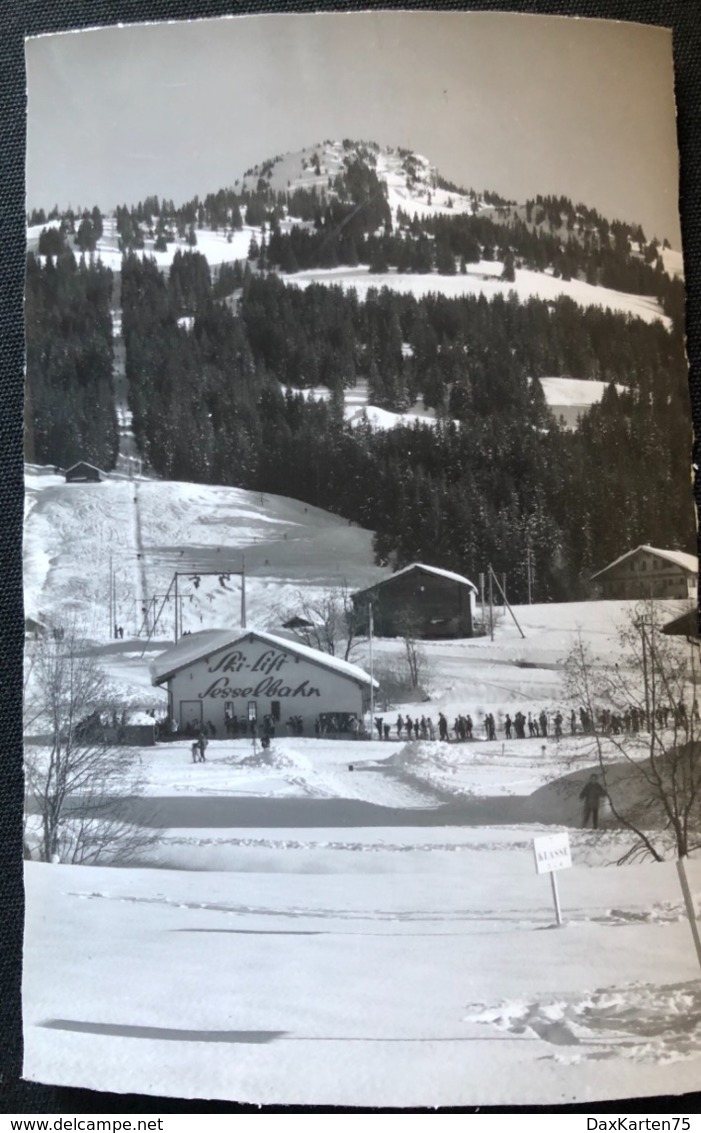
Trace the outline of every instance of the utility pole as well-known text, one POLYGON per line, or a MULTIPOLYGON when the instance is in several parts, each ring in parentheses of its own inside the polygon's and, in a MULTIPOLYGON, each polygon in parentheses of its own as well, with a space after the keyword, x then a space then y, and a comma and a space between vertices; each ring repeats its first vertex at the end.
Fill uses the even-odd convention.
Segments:
POLYGON ((117 638, 117 609, 116 586, 116 574, 113 563, 112 556, 110 556, 110 597, 111 619, 110 638, 117 638))
POLYGON ((647 640, 644 618, 639 623, 642 639, 642 657, 646 720, 646 730, 650 732, 650 701, 648 675, 647 640))
POLYGON ((480 572, 479 577, 480 594, 481 608, 482 628, 484 632, 485 618, 485 579, 484 572, 480 572))
POLYGON ((494 625, 493 602, 493 571, 490 563, 488 568, 489 576, 489 614, 490 636, 490 640, 494 641, 494 625))
POLYGON ((246 628, 246 586, 245 563, 245 556, 242 555, 241 582, 241 613, 240 618, 241 624, 241 628, 246 628))
POLYGON ((528 605, 532 604, 533 563, 533 554, 530 539, 527 544, 526 557, 527 573, 528 605))
POLYGON ((500 592, 504 603, 505 609, 508 609, 509 612, 520 633, 522 638, 526 637, 506 597, 505 591, 501 586, 490 568, 491 575, 490 576, 490 583, 492 576, 495 585, 500 592))
POLYGON ((374 718, 374 677, 373 654, 373 607, 371 601, 368 606, 369 646, 369 663, 371 683, 370 688, 370 726, 369 733, 371 739, 373 734, 374 718))
POLYGON ((113 559, 110 553, 109 562, 109 639, 111 640, 113 636, 114 630, 113 593, 113 559))

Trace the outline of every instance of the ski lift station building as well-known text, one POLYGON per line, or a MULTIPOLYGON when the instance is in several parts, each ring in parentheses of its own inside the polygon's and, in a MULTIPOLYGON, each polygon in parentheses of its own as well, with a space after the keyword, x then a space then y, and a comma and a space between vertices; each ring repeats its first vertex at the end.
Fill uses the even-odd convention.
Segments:
POLYGON ((615 560, 592 577, 595 597, 601 596, 605 599, 687 599, 696 597, 698 578, 698 560, 695 555, 675 550, 661 549, 646 545, 640 545, 615 560))
POLYGON ((234 714, 238 720, 256 719, 260 723, 267 715, 284 725, 290 717, 300 717, 304 735, 314 736, 318 720, 332 716, 347 721, 353 714, 360 721, 370 701, 371 677, 359 667, 300 643, 259 630, 239 628, 235 630, 209 630, 185 635, 172 647, 155 659, 150 666, 152 684, 167 688, 169 717, 184 731, 213 725, 219 737, 226 735, 226 721, 234 714))
POLYGON ((473 609, 477 588, 470 580, 454 572, 420 563, 414 563, 398 571, 388 578, 366 589, 355 593, 352 598, 360 624, 367 627, 368 607, 372 603, 374 628, 377 635, 391 637, 402 636, 408 632, 422 638, 471 637, 474 631, 473 609))

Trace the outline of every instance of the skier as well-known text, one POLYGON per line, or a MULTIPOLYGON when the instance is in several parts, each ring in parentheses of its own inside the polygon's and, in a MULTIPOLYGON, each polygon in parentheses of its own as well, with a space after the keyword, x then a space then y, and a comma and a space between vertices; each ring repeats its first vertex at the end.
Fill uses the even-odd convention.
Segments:
POLYGON ((580 793, 579 799, 584 801, 582 826, 586 828, 591 817, 592 823, 592 829, 598 829, 598 815, 600 802, 606 795, 606 791, 600 783, 597 774, 593 773, 580 793))

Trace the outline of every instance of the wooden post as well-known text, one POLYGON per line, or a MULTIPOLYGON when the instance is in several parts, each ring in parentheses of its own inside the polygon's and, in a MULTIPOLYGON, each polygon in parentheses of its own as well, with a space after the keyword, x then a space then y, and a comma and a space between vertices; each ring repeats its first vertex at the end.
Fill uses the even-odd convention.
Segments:
POLYGON ((558 889, 556 879, 556 872, 552 871, 550 874, 553 897, 557 921, 557 925, 561 927, 563 923, 560 906, 558 889))

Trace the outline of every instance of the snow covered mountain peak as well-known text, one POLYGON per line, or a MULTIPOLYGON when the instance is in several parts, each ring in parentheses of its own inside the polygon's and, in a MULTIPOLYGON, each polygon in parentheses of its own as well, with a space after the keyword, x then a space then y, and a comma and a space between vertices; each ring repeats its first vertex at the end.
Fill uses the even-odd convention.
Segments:
POLYGON ((451 184, 443 178, 427 157, 401 147, 381 146, 374 142, 345 140, 339 141, 327 140, 299 151, 277 156, 246 171, 241 183, 244 190, 253 191, 264 188, 277 192, 308 191, 327 197, 343 196, 351 166, 361 166, 372 171, 383 186, 394 218, 399 207, 411 216, 463 212, 474 213, 487 203, 484 196, 451 184))

